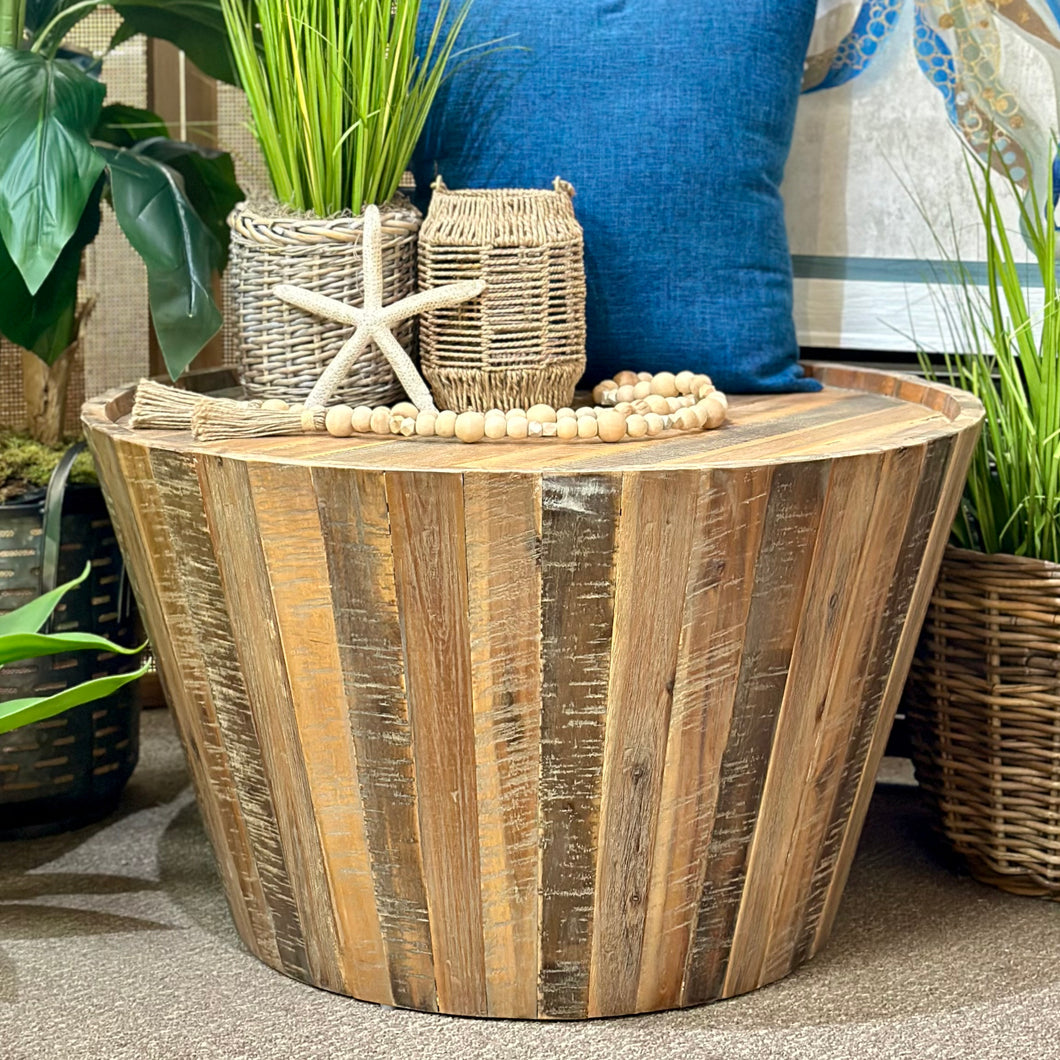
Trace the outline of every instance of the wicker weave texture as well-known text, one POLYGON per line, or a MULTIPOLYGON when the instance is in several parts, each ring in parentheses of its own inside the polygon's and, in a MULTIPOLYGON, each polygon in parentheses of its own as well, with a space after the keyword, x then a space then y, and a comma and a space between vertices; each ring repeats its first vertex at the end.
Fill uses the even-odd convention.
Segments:
MULTIPOLYGON (((0 427, 23 431, 27 425, 27 411, 23 387, 22 349, 0 336, 0 427)), ((74 361, 71 366, 67 392, 67 402, 63 423, 63 431, 70 436, 80 433, 80 410, 86 396, 83 344, 79 343, 74 354, 74 361)))
POLYGON ((419 279, 421 290, 461 280, 484 279, 488 286, 481 298, 462 305, 425 312, 420 321, 421 366, 440 407, 457 409, 570 404, 576 383, 585 370, 585 281, 582 231, 574 216, 571 186, 558 180, 553 190, 491 189, 450 190, 438 181, 419 240, 419 279))
POLYGON ((987 555, 948 547, 906 688, 904 708, 909 720, 917 778, 937 809, 937 820, 947 840, 976 878, 1013 893, 1060 898, 1060 564, 1004 555, 987 555))
MULTIPOLYGON (((238 365, 243 383, 252 397, 303 400, 354 329, 312 316, 277 299, 271 291, 278 283, 292 284, 351 305, 363 304, 362 246, 362 220, 359 216, 322 219, 293 216, 277 217, 245 203, 229 219, 232 235, 230 259, 225 275, 226 293, 225 359, 238 365)), ((400 299, 416 290, 416 240, 421 221, 420 213, 402 198, 381 208, 384 305, 400 299)), ((403 393, 384 355, 372 343, 356 363, 348 379, 333 396, 334 403, 384 405, 403 393)), ((415 323, 409 319, 393 330, 405 350, 414 353, 415 323)))

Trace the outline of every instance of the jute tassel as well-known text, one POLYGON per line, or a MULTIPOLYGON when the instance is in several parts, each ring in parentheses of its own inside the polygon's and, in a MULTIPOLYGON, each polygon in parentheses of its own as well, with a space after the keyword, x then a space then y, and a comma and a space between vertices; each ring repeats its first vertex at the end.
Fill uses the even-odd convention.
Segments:
POLYGON ((147 379, 142 379, 137 386, 130 418, 130 426, 136 429, 182 430, 190 427, 193 410, 204 401, 218 401, 244 408, 258 407, 262 403, 209 398, 202 394, 163 384, 147 379))
POLYGON ((191 415, 191 431, 194 438, 201 441, 217 441, 235 438, 274 436, 326 432, 325 419, 327 410, 323 408, 295 408, 284 411, 267 409, 223 400, 208 400, 198 403, 191 415))

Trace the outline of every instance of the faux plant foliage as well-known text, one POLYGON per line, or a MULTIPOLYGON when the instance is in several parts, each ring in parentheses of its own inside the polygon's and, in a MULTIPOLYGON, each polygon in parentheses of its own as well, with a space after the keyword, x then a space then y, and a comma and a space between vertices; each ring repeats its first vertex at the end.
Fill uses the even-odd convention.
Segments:
MULTIPOLYGON (((984 404, 986 416, 954 531, 956 541, 967 548, 1060 562, 1060 290, 1057 283, 1052 178, 1041 196, 1032 185, 1025 194, 1006 172, 999 173, 989 163, 968 163, 986 250, 987 283, 978 287, 961 259, 951 258, 948 268, 950 287, 940 286, 934 292, 957 349, 971 352, 944 355, 943 380, 974 393, 984 404), (1022 234, 1005 230, 1000 196, 1011 195, 1018 203, 1022 234), (1042 311, 1035 311, 1022 274, 1028 258, 1043 295, 1042 311)), ((927 374, 936 375, 926 357, 921 357, 927 374)))
MULTIPOLYGON (((55 55, 63 33, 97 6, 93 0, 29 0, 25 16, 26 33, 18 49, 0 46, 0 274, 4 296, 0 312, 0 333, 52 364, 76 336, 77 278, 82 252, 97 232, 99 196, 114 203, 123 232, 147 263, 152 316, 167 369, 175 379, 220 326, 221 316, 212 294, 212 272, 225 264, 227 243, 224 215, 242 198, 229 156, 220 151, 167 140, 165 125, 154 113, 119 105, 103 106, 106 88, 76 62, 55 55)), ((156 34, 170 39, 213 22, 216 38, 221 18, 216 0, 136 4, 129 24, 136 28, 139 9, 154 11, 156 34)), ((17 22, 15 0, 0 0, 0 13, 17 22)))
MULTIPOLYGON (((39 597, 20 608, 0 616, 0 667, 8 663, 76 650, 108 651, 131 656, 142 653, 142 647, 126 648, 97 635, 88 633, 43 633, 39 632, 66 593, 83 582, 89 574, 89 564, 79 577, 39 597)), ((147 665, 127 673, 93 679, 49 696, 19 698, 0 702, 0 734, 26 724, 46 719, 71 708, 104 697, 142 676, 147 670, 147 665)))
POLYGON ((471 1, 467 0, 451 19, 448 0, 442 0, 423 56, 415 54, 421 0, 221 0, 234 60, 250 108, 254 127, 278 199, 289 206, 325 217, 347 209, 358 215, 366 204, 383 204, 395 194, 451 59, 471 1))
POLYGON ((70 61, 47 59, 33 52, 0 49, 0 235, 10 256, 15 261, 31 294, 35 294, 46 280, 62 250, 74 232, 105 163, 88 140, 99 117, 105 93, 105 86, 87 76, 70 61))

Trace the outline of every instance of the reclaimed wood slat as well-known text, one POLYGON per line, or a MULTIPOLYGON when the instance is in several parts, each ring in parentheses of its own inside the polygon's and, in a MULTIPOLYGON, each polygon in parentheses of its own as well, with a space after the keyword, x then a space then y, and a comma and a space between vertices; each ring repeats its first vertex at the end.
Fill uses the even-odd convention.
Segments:
POLYGON ((760 468, 747 471, 714 471, 700 477, 694 534, 684 592, 684 609, 649 894, 637 1011, 648 1011, 680 1005, 686 960, 701 900, 721 775, 721 762, 732 721, 752 590, 754 565, 759 551, 773 468, 760 468))
POLYGON ((395 1005, 419 1009, 436 1010, 437 996, 416 804, 411 729, 408 713, 401 631, 383 477, 365 473, 345 474, 323 467, 312 471, 332 589, 332 604, 357 759, 359 794, 374 877, 376 901, 395 1005))
POLYGON ((525 619, 541 612, 540 537, 540 496, 537 479, 524 476, 467 476, 464 483, 465 528, 468 586, 468 610, 474 719, 485 967, 489 1015, 529 1019, 537 1016, 537 977, 526 972, 538 967, 538 784, 541 756, 541 629, 525 619))
POLYGON ((623 1014, 635 1009, 645 934, 645 923, 665 754, 675 682, 684 598, 671 584, 683 582, 688 566, 698 494, 698 474, 677 472, 655 476, 627 476, 623 482, 614 571, 614 614, 601 790, 596 885, 590 967, 588 1013, 592 1016, 623 1014))
POLYGON ((393 997, 376 906, 372 868, 365 833, 362 803, 350 794, 361 791, 333 612, 329 572, 311 472, 307 468, 254 463, 247 468, 252 502, 275 607, 274 615, 291 695, 291 704, 299 735, 310 803, 316 816, 329 896, 334 915, 339 966, 345 991, 367 1000, 393 1005, 393 997))
POLYGON ((545 476, 541 487, 542 647, 540 826, 540 1016, 556 1018, 583 1017, 587 1015, 604 739, 613 622, 614 590, 612 576, 616 529, 622 491, 620 476, 545 476))
POLYGON ((468 618, 468 596, 462 479, 458 476, 390 473, 385 478, 399 607, 404 617, 402 633, 424 872, 439 1008, 481 1016, 487 1013, 477 815, 475 741, 468 618))
POLYGON ((344 986, 339 960, 334 911, 323 883, 325 869, 292 699, 290 676, 285 666, 273 596, 252 497, 247 464, 202 460, 198 468, 210 536, 212 540, 223 598, 227 600, 226 629, 235 656, 225 662, 243 677, 246 695, 245 738, 256 743, 257 763, 269 794, 286 884, 292 895, 305 949, 307 978, 339 992, 344 986))

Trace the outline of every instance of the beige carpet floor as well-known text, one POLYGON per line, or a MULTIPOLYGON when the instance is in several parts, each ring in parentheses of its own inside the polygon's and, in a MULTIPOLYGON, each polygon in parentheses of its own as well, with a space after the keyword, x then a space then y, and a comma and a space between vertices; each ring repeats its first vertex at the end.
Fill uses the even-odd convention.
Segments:
POLYGON ((324 993, 274 973, 245 952, 231 925, 169 718, 157 710, 144 716, 142 760, 116 817, 69 835, 0 845, 0 1060, 312 1060, 560 1058, 607 1060, 945 1058, 949 1060, 1049 1060, 1060 1057, 1060 904, 1008 896, 963 877, 940 859, 911 784, 879 783, 833 938, 823 954, 786 980, 741 998, 685 1011, 575 1024, 545 1024, 461 1019, 393 1010, 324 993))

